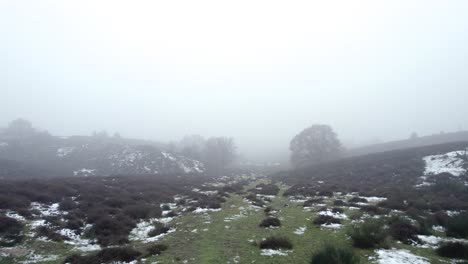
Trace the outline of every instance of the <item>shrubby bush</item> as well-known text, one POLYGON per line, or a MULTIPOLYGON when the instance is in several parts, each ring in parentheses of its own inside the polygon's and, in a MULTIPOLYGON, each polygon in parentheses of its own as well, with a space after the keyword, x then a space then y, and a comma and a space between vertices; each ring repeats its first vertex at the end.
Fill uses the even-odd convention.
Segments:
POLYGON ((333 224, 341 224, 341 220, 333 217, 332 216, 324 215, 320 215, 314 219, 313 224, 316 225, 333 224))
POLYGON ((287 237, 279 236, 271 236, 263 240, 259 243, 259 247, 262 249, 272 249, 276 250, 281 249, 292 249, 293 247, 292 243, 291 242, 287 237))
POLYGON ((344 247, 340 247, 332 245, 327 245, 322 249, 314 254, 310 263, 313 264, 357 264, 361 262, 359 257, 352 249, 344 247))
POLYGON ((280 189, 277 185, 273 184, 265 184, 261 183, 263 184, 258 184, 255 188, 248 190, 251 192, 256 194, 269 195, 274 195, 276 196, 280 190, 280 189))
POLYGON ((367 219, 362 223, 354 225, 348 230, 348 234, 351 238, 353 242, 353 246, 364 249, 371 248, 386 247, 386 240, 388 236, 388 231, 384 227, 385 225, 383 221, 374 219, 367 219))
POLYGON ((400 217, 390 220, 389 225, 389 232, 391 236, 395 239, 400 241, 406 244, 411 244, 415 242, 419 242, 419 240, 417 236, 418 234, 418 228, 413 225, 407 220, 400 217))
POLYGON ((447 243, 440 246, 436 249, 437 254, 443 257, 451 258, 462 259, 468 260, 468 244, 457 242, 453 242, 455 243, 447 243))
POLYGON ((158 222, 154 224, 154 228, 150 231, 149 231, 148 235, 149 237, 153 237, 157 236, 161 234, 167 233, 170 229, 171 228, 161 223, 158 222))
POLYGON ((342 200, 337 199, 337 201, 336 199, 333 203, 334 206, 346 206, 346 203, 342 200))
POLYGON ((164 244, 152 244, 146 248, 146 256, 149 256, 160 255, 164 250, 165 252, 168 248, 168 246, 164 244))
POLYGON ((64 263, 75 264, 96 264, 107 263, 126 262, 130 262, 135 260, 142 255, 140 252, 130 247, 116 247, 112 248, 106 248, 102 250, 95 254, 85 256, 81 256, 77 254, 72 255, 67 257, 64 261, 64 263))
POLYGON ((44 226, 40 226, 36 228, 36 236, 39 237, 45 237, 55 242, 61 242, 68 239, 68 237, 66 237, 56 232, 52 229, 50 227, 44 226))
POLYGON ((281 226, 281 222, 278 218, 274 217, 268 217, 264 219, 263 219, 259 225, 261 227, 277 227, 281 226))
POLYGON ((352 197, 352 198, 348 200, 348 202, 353 203, 367 203, 368 201, 367 199, 359 197, 352 197))
POLYGON ((466 212, 453 217, 449 219, 446 226, 447 230, 447 235, 452 237, 463 238, 468 238, 468 213, 466 212))
POLYGON ((322 203, 325 200, 322 198, 317 198, 313 199, 308 199, 308 200, 304 202, 303 207, 310 207, 316 204, 322 203))
POLYGON ((20 242, 21 242, 22 238, 21 233, 23 226, 23 224, 17 220, 16 219, 0 215, 0 246, 12 246, 20 242))

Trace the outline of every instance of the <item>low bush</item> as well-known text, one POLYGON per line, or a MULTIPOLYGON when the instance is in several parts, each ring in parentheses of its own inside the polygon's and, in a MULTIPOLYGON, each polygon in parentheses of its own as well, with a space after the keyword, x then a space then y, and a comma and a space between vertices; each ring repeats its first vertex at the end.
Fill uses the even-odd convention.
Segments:
POLYGON ((276 249, 274 250, 283 249, 292 249, 293 247, 292 243, 291 242, 287 237, 279 236, 271 236, 260 242, 259 247, 262 249, 276 249))
POLYGON ((16 219, 4 216, 0 216, 0 246, 12 246, 20 242, 21 242, 22 238, 21 233, 23 226, 23 224, 16 220, 16 219))
POLYGON ((373 219, 369 219, 364 222, 360 224, 352 226, 348 233, 351 238, 353 242, 353 246, 364 249, 367 248, 386 247, 386 240, 388 236, 387 230, 385 230, 383 221, 373 219))
POLYGON ((335 200, 333 203, 334 206, 344 206, 347 204, 342 200, 335 200))
POLYGON ((254 205, 256 206, 263 207, 265 204, 265 202, 260 199, 255 195, 257 194, 252 194, 252 193, 248 195, 245 198, 251 202, 253 206, 254 205))
POLYGON ((322 198, 317 198, 313 199, 310 199, 304 202, 303 206, 306 207, 310 207, 316 204, 322 203, 325 200, 322 198))
POLYGON ((341 247, 331 245, 327 245, 312 257, 311 264, 357 264, 361 262, 359 257, 353 250, 349 248, 341 247))
POLYGON ((276 196, 280 190, 280 189, 277 185, 273 184, 259 184, 254 188, 249 190, 250 192, 258 194, 267 195, 274 195, 276 196))
POLYGON ((390 227, 389 230, 390 235, 395 239, 400 241, 406 244, 412 244, 415 242, 419 242, 419 240, 417 236, 418 232, 418 228, 413 225, 407 220, 400 217, 399 218, 392 220, 389 224, 390 227))
POLYGON ((447 230, 447 235, 452 237, 463 238, 468 238, 468 213, 464 213, 460 214, 449 219, 446 226, 447 230))
POLYGON ((359 197, 354 197, 350 199, 349 198, 348 202, 353 203, 367 203, 368 201, 367 199, 359 197))
POLYGON ((373 215, 379 215, 384 214, 388 212, 388 210, 386 210, 377 206, 373 205, 364 205, 366 206, 361 206, 360 209, 362 212, 369 213, 373 215))
POLYGON ((68 238, 56 232, 50 228, 46 226, 41 226, 37 228, 36 229, 36 236, 39 237, 45 237, 53 241, 57 242, 61 242, 68 239, 68 238))
POLYGON ((161 234, 167 233, 170 229, 171 228, 163 224, 159 223, 155 223, 154 226, 154 228, 150 231, 149 231, 148 235, 149 237, 153 237, 157 236, 161 234))
POLYGON ((274 217, 268 217, 264 219, 263 219, 259 225, 261 227, 277 227, 281 226, 281 222, 278 218, 274 217))
POLYGON ((64 261, 64 263, 75 264, 93 264, 110 263, 131 262, 135 260, 142 255, 140 252, 130 247, 116 247, 114 248, 106 248, 102 250, 95 254, 85 256, 81 256, 77 254, 72 255, 67 257, 64 261))
POLYGON ((324 215, 319 215, 318 217, 314 219, 313 224, 315 225, 332 224, 341 224, 341 220, 333 217, 332 216, 324 215))
POLYGON ((451 258, 462 259, 468 260, 468 244, 460 243, 461 242, 457 242, 453 243, 447 243, 440 246, 436 249, 437 254, 443 257, 451 258))
POLYGON ((168 249, 168 246, 164 244, 153 244, 146 248, 146 252, 147 252, 146 256, 152 256, 159 255, 164 251, 168 249))

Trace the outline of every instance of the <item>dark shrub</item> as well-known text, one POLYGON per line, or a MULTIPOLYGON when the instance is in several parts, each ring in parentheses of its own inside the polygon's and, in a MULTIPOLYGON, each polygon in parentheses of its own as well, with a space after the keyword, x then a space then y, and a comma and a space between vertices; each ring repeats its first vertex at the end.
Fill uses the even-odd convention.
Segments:
POLYGON ((173 211, 170 211, 166 214, 164 215, 167 217, 176 217, 177 215, 177 213, 173 211))
POLYGON ((146 250, 147 252, 147 256, 150 256, 159 255, 164 251, 168 249, 168 246, 164 244, 152 244, 154 245, 150 245, 146 250))
POLYGON ((16 219, 4 216, 0 216, 0 239, 0 246, 12 246, 20 242, 21 242, 22 238, 21 233, 23 226, 23 224, 16 220, 16 219))
POLYGON ((278 218, 272 217, 268 217, 264 219, 263 219, 259 225, 261 227, 277 227, 281 226, 281 222, 278 218))
POLYGON ((333 203, 334 206, 345 206, 346 204, 344 201, 340 200, 335 200, 333 203))
POLYGON ((153 237, 157 236, 161 234, 167 233, 170 229, 171 228, 160 223, 156 223, 155 222, 154 227, 151 231, 149 231, 148 235, 149 237, 153 237))
POLYGON ((74 254, 65 258, 64 262, 62 263, 67 264, 100 264, 102 263, 96 255, 82 256, 78 254, 74 254))
POLYGON ((130 247, 116 247, 114 248, 107 248, 103 249, 97 253, 92 255, 85 256, 81 256, 76 254, 69 256, 64 260, 64 263, 77 264, 95 264, 108 263, 125 262, 129 262, 133 261, 138 258, 142 254, 140 252, 130 247))
POLYGON ((367 203, 368 201, 367 199, 359 197, 354 197, 350 199, 349 198, 348 202, 353 203, 367 203))
POLYGON ((141 254, 140 252, 130 247, 119 247, 115 248, 106 248, 97 253, 97 255, 96 255, 101 261, 105 263, 121 261, 122 262, 130 262, 138 258, 141 254))
POLYGON ((166 204, 165 204, 161 206, 161 209, 165 211, 167 211, 171 210, 170 206, 166 204))
POLYGON ((340 213, 340 214, 344 212, 344 209, 335 207, 334 207, 330 210, 334 213, 340 213))
POLYGON ((264 211, 265 214, 268 215, 273 211, 273 208, 269 206, 265 208, 264 211))
POLYGON ((360 248, 368 248, 381 247, 385 246, 385 241, 388 236, 387 232, 384 228, 384 224, 381 220, 369 219, 363 223, 353 226, 348 232, 348 234, 351 238, 353 242, 353 246, 360 248))
POLYGON ((405 210, 409 207, 408 206, 403 200, 397 199, 389 199, 378 203, 378 206, 391 209, 400 210, 405 210))
POLYGON ((67 240, 68 238, 57 233, 55 231, 50 228, 46 226, 39 226, 41 227, 36 228, 36 236, 39 237, 45 237, 53 241, 58 242, 62 242, 63 240, 67 240))
POLYGON ((343 247, 339 247, 331 245, 327 245, 312 257, 311 264, 357 264, 361 262, 359 258, 352 249, 343 247))
POLYGON ((246 200, 247 198, 252 204, 256 206, 263 207, 265 204, 265 202, 260 199, 254 194, 250 194, 246 196, 246 200))
POLYGON ((328 190, 323 190, 325 191, 319 191, 318 194, 320 196, 332 197, 333 196, 333 192, 328 190))
POLYGON ((452 237, 463 238, 468 238, 468 213, 463 213, 449 219, 446 228, 447 226, 447 235, 452 237))
POLYGON ((290 241, 287 237, 275 236, 271 236, 260 242, 259 247, 262 249, 276 249, 274 250, 283 249, 292 249, 293 247, 292 243, 290 241))
POLYGON ((161 216, 161 210, 160 208, 148 205, 141 204, 137 204, 135 205, 131 205, 124 207, 124 213, 134 219, 145 219, 151 217, 157 217, 161 216))
POLYGON ((418 232, 418 231, 417 227, 413 226, 409 221, 402 218, 400 218, 393 220, 390 224, 390 234, 393 238, 402 242, 406 244, 411 244, 415 242, 419 242, 419 240, 417 236, 418 232))
POLYGON ((468 244, 466 244, 457 242, 455 243, 447 243, 440 246, 437 250, 437 254, 443 257, 451 258, 464 259, 468 259, 468 244))
POLYGON ((325 200, 322 198, 317 198, 315 199, 310 199, 304 202, 303 206, 306 207, 310 207, 314 205, 315 204, 321 203, 325 200))
POLYGON ((318 217, 314 219, 313 224, 315 225, 332 224, 341 224, 341 220, 333 217, 332 216, 324 215, 319 215, 318 217))
POLYGON ((74 201, 70 198, 64 198, 59 204, 59 209, 63 211, 69 211, 77 207, 77 205, 75 201, 74 201))
POLYGON ((120 245, 128 243, 128 236, 131 230, 135 226, 135 222, 132 226, 125 217, 113 218, 107 216, 103 216, 103 217, 97 220, 90 231, 92 233, 96 236, 99 244, 103 246, 116 245, 120 245))
POLYGON ((373 205, 365 205, 360 208, 361 211, 364 212, 369 213, 375 215, 385 214, 388 211, 373 205))
POLYGON ((280 189, 277 185, 273 184, 259 184, 253 189, 249 190, 250 192, 258 194, 267 195, 274 195, 276 196, 280 190, 280 189))

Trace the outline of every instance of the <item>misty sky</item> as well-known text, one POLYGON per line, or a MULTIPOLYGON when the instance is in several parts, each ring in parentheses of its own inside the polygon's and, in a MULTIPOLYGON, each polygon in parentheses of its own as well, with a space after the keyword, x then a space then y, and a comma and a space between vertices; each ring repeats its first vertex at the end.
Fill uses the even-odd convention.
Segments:
POLYGON ((348 143, 361 144, 377 139, 388 140, 406 138, 414 130, 421 135, 468 128, 468 0, 428 1, 203 1, 36 1, 0 0, 0 127, 19 116, 28 119, 36 126, 57 135, 89 134, 94 130, 118 131, 125 137, 151 139, 161 141, 177 140, 186 134, 235 136, 240 151, 252 157, 287 149, 290 138, 312 123, 326 123, 332 125, 342 140, 348 143))

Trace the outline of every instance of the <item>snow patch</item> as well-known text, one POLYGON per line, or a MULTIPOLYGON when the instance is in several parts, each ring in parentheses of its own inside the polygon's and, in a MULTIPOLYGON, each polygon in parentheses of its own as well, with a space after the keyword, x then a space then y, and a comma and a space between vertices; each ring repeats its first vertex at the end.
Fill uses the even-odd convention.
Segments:
POLYGON ((426 164, 424 175, 436 175, 442 173, 449 173, 454 176, 458 176, 462 175, 466 173, 466 171, 463 167, 468 157, 468 151, 454 151, 441 155, 435 155, 427 156, 423 158, 426 164))
POLYGON ((307 226, 302 226, 304 227, 300 227, 294 231, 294 234, 301 235, 303 235, 305 232, 307 228, 305 227, 307 226))
POLYGON ((376 251, 377 257, 369 257, 370 260, 376 260, 376 263, 381 264, 430 264, 429 259, 415 255, 411 253, 407 250, 399 249, 401 250, 393 249, 387 250, 381 249, 376 251))
POLYGON ((286 251, 270 249, 262 249, 261 251, 261 255, 264 256, 287 256, 289 252, 290 253, 293 251, 286 251))

